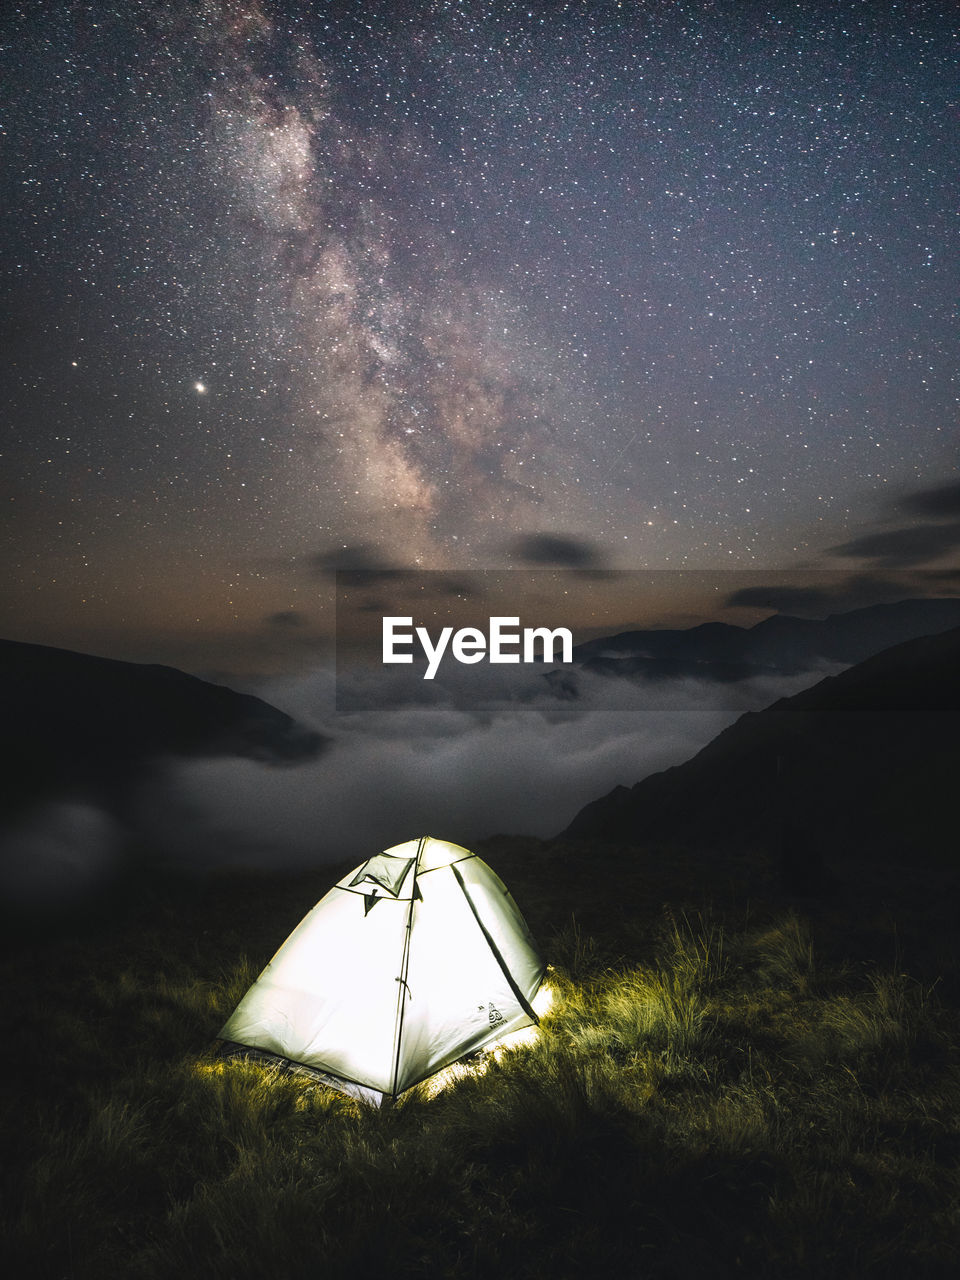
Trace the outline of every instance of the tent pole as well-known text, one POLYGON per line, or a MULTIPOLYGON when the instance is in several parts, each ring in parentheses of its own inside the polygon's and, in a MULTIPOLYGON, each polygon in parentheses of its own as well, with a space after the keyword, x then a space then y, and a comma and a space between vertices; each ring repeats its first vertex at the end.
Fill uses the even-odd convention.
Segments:
POLYGON ((398 1083, 403 1021, 405 1005, 405 997, 408 993, 407 986, 414 906, 416 901, 417 885, 417 876, 422 849, 427 837, 420 837, 413 869, 410 903, 407 920, 400 976, 397 980, 399 985, 398 1001, 397 1026, 394 1048, 394 1064, 392 1088, 389 1096, 392 1103, 396 1100, 398 1083))

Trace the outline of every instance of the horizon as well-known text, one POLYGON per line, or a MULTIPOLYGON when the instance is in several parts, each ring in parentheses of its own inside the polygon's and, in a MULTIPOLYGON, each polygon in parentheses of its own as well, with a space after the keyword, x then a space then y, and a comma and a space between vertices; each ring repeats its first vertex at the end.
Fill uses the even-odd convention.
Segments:
POLYGON ((689 630, 715 622, 747 631, 777 616, 819 621, 864 609, 919 600, 951 600, 960 597, 959 575, 934 568, 876 574, 840 570, 588 571, 564 569, 439 571, 353 569, 332 574, 327 625, 322 629, 308 625, 305 618, 281 615, 271 628, 211 636, 202 631, 169 632, 120 627, 90 630, 72 617, 46 628, 28 620, 9 626, 2 639, 68 650, 118 661, 172 666, 197 677, 255 692, 260 685, 334 662, 370 664, 380 661, 382 616, 419 608, 414 624, 476 626, 494 614, 520 616, 520 626, 571 626, 574 646, 632 631, 689 630), (564 585, 555 592, 542 588, 559 582, 564 585))

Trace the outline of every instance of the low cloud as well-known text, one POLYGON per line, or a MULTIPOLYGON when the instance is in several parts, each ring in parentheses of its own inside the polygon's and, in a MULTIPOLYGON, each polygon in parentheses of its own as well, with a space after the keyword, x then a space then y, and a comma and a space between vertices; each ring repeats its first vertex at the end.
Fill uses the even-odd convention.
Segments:
POLYGON ((268 626, 283 630, 298 629, 307 626, 307 619, 305 615, 294 610, 278 611, 267 616, 264 620, 268 626))
POLYGON ((510 553, 528 564, 543 567, 549 566, 590 569, 601 567, 601 555, 596 545, 585 539, 567 535, 544 533, 526 533, 518 536, 509 546, 510 553))
MULTIPOLYGON (((134 835, 122 847, 147 851, 173 865, 200 870, 222 866, 291 867, 355 860, 416 835, 432 834, 467 844, 500 832, 546 837, 565 827, 584 803, 690 757, 745 709, 762 707, 813 682, 819 676, 751 681, 731 692, 695 680, 655 688, 580 672, 576 700, 556 698, 540 670, 503 669, 490 673, 483 693, 393 680, 392 672, 357 673, 345 698, 352 710, 336 712, 334 672, 326 667, 306 677, 285 677, 257 687, 256 693, 333 740, 322 756, 285 769, 234 758, 157 762, 125 805, 124 824, 134 835)), ((8 837, 4 848, 5 888, 27 898, 76 896, 106 879, 118 863, 125 834, 113 817, 92 805, 49 805, 8 837)))
POLYGON ((314 573, 333 578, 336 573, 346 571, 360 571, 371 575, 380 572, 391 574, 398 569, 373 543, 360 543, 351 545, 331 548, 308 557, 308 564, 314 573))
POLYGON ((726 608, 755 608, 770 609, 776 612, 805 616, 820 616, 834 605, 837 596, 833 591, 816 587, 798 587, 773 584, 743 588, 729 595, 724 603, 726 608))
POLYGON ((867 572, 853 575, 837 574, 836 581, 826 585, 796 586, 772 583, 740 589, 727 597, 725 606, 731 608, 744 607, 770 609, 778 613, 811 618, 821 618, 833 613, 898 601, 911 594, 924 595, 929 584, 912 581, 908 584, 886 575, 867 572))
POLYGON ((855 558, 870 562, 875 569, 904 570, 925 566, 957 551, 960 544, 960 481, 952 481, 948 484, 921 489, 897 498, 887 506, 892 518, 907 516, 913 517, 913 522, 868 533, 828 549, 828 554, 838 557, 855 558))
POLYGON ((906 526, 867 534, 829 549, 830 555, 870 560, 877 568, 902 569, 924 565, 960 548, 960 520, 947 523, 906 526))
POLYGON ((485 698, 459 699, 455 690, 423 689, 423 702, 406 700, 414 686, 359 675, 351 694, 352 712, 335 713, 333 673, 323 670, 306 679, 277 682, 259 692, 335 739, 324 757, 294 770, 265 769, 246 761, 218 760, 174 765, 142 795, 142 812, 170 855, 200 866, 223 862, 283 866, 354 859, 420 834, 433 834, 467 844, 500 832, 546 837, 565 827, 585 802, 689 758, 748 707, 759 708, 814 682, 820 675, 752 681, 735 694, 693 680, 656 688, 581 674, 579 699, 572 703, 554 697, 542 678, 534 694, 520 673, 485 698))
POLYGON ((946 485, 918 491, 900 500, 897 504, 898 508, 906 513, 932 519, 960 516, 960 480, 946 485))
POLYGON ((116 820, 95 804, 74 801, 45 804, 24 815, 12 826, 0 831, 0 889, 7 906, 22 908, 68 904, 98 891, 119 866, 126 835, 116 820))

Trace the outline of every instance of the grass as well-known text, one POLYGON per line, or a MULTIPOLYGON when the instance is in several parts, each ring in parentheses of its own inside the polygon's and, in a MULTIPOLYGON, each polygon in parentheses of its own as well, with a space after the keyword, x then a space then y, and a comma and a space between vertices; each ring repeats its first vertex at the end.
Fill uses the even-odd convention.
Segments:
POLYGON ((205 893, 165 892, 119 926, 18 946, 3 975, 11 996, 3 1132, 4 1241, 12 1274, 34 1277, 231 1280, 381 1277, 752 1276, 952 1276, 960 1230, 960 1065, 951 977, 909 976, 896 946, 886 961, 841 946, 840 913, 776 901, 691 894, 684 867, 675 891, 638 862, 631 910, 603 912, 596 864, 564 862, 532 847, 502 851, 500 864, 552 960, 553 1006, 534 1043, 491 1056, 435 1096, 425 1083, 380 1113, 272 1068, 217 1061, 206 1051, 212 1037, 270 952, 323 890, 328 875, 290 881, 243 879, 211 883, 205 893))

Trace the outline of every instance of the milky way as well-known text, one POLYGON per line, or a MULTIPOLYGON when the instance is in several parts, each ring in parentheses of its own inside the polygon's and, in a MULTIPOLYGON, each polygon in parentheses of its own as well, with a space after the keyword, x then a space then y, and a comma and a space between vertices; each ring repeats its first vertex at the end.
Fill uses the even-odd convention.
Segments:
POLYGON ((829 562, 867 572, 883 565, 884 536, 908 552, 897 566, 938 565, 956 545, 957 415, 957 21, 953 6, 874 4, 241 4, 209 2, 183 5, 117 4, 9 9, 2 21, 4 400, 2 475, 4 634, 124 651, 119 635, 281 633, 318 624, 326 586, 318 567, 361 563, 449 569, 541 563, 524 548, 568 547, 568 561, 624 568, 752 568, 829 562), (915 505, 940 490, 948 494, 939 524, 915 505), (908 518, 922 530, 912 545, 900 536, 908 518))

